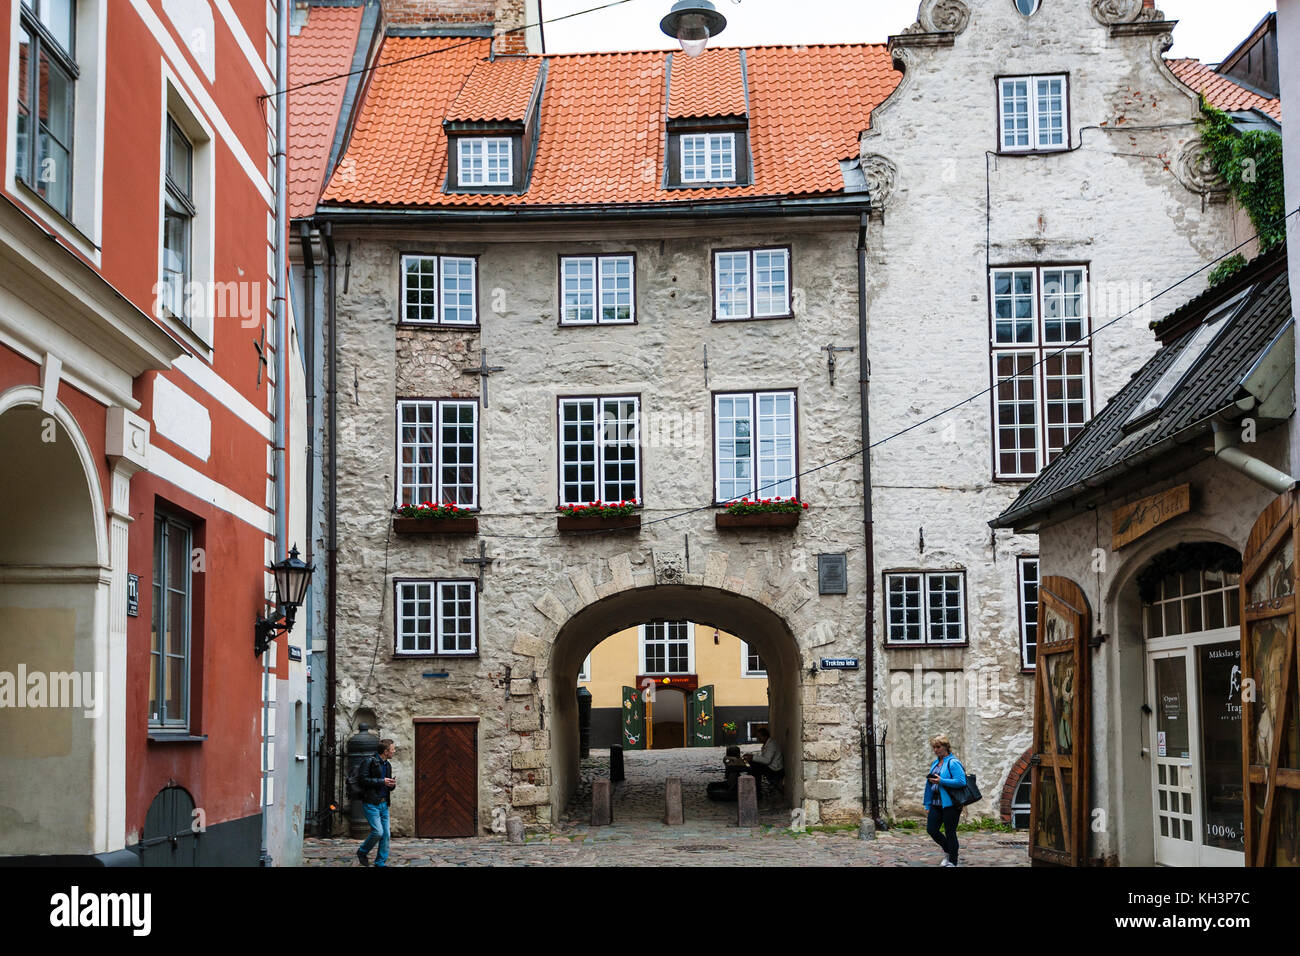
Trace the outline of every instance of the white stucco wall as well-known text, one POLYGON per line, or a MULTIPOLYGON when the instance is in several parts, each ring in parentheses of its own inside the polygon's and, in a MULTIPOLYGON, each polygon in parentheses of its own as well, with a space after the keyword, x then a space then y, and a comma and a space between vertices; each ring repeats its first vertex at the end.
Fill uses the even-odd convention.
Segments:
MULTIPOLYGON (((1016 556, 1038 552, 1035 537, 991 532, 986 523, 1009 505, 1024 483, 993 480, 988 265, 1087 264, 1094 330, 1240 243, 1230 203, 1194 188, 1197 98, 1171 76, 1160 57, 1168 41, 1167 27, 1145 21, 1113 29, 1097 20, 1089 2, 1045 2, 1032 18, 1021 17, 1010 2, 971 2, 965 18, 951 16, 962 4, 921 3, 921 24, 961 29, 949 46, 924 44, 925 35, 897 38, 892 49, 907 69, 897 92, 872 115, 872 127, 862 138, 863 161, 882 212, 870 229, 869 302, 873 443, 971 395, 973 400, 934 422, 875 448, 873 463, 877 568, 965 568, 969 646, 963 649, 883 649, 876 679, 915 668, 964 669, 998 681, 1000 699, 981 708, 888 708, 891 809, 902 812, 919 804, 927 735, 945 730, 978 774, 992 811, 1010 766, 1030 744, 1030 677, 1020 674, 1016 556), (1068 75, 1070 152, 998 156, 997 75, 1068 75)), ((1157 348, 1148 325, 1206 287, 1203 274, 1097 334, 1092 346, 1094 413, 1157 348)))

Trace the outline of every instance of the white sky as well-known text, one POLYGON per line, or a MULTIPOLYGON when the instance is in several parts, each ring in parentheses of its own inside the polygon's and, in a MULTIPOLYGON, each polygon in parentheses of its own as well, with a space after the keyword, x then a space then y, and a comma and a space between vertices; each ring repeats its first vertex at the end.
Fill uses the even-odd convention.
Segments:
MULTIPOLYGON (((919 0, 713 0, 729 23, 719 42, 729 45, 782 44, 841 42, 884 42, 889 35, 899 33, 915 21, 919 0)), ((631 0, 604 11, 589 13, 545 26, 547 53, 671 48, 677 45, 659 31, 658 22, 672 5, 672 0, 631 0)), ((1158 0, 1157 5, 1169 19, 1179 20, 1170 56, 1195 57, 1214 64, 1233 49, 1276 3, 1272 0, 1158 0)), ((543 21, 600 6, 609 0, 541 0, 543 21)), ((1084 3, 1088 0, 1042 0, 1046 3, 1084 3)), ((1012 0, 970 0, 976 3, 1012 0)))

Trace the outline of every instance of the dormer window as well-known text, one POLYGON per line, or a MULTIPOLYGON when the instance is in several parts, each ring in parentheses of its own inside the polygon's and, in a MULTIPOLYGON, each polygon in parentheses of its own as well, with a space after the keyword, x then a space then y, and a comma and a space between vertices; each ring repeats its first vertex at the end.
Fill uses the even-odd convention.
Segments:
POLYGON ((513 139, 509 137, 460 137, 458 144, 458 184, 462 187, 508 187, 514 184, 513 165, 513 139))
POLYGON ((736 134, 732 132, 707 134, 683 134, 680 138, 680 158, 682 183, 734 183, 736 179, 736 134))

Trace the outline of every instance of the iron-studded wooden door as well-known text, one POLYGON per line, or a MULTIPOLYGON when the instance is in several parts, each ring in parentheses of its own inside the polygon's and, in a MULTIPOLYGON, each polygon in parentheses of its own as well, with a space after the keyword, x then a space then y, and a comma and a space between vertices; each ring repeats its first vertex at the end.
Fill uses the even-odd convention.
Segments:
POLYGON ((1030 855, 1034 860, 1076 866, 1084 859, 1087 847, 1086 810, 1090 732, 1087 643, 1090 624, 1086 598, 1078 585, 1066 578, 1048 575, 1040 583, 1038 612, 1039 618, 1034 699, 1030 855))
POLYGON ((457 718, 416 718, 415 723, 415 835, 423 838, 477 836, 478 797, 477 719, 457 718))
POLYGON ((1300 866, 1300 652, 1297 647, 1296 580, 1296 555, 1300 526, 1300 500, 1290 491, 1274 500, 1257 519, 1243 552, 1241 639, 1245 853, 1247 866, 1300 866))
POLYGON ((689 693, 688 737, 687 746, 710 747, 715 746, 714 695, 714 685, 707 685, 689 693))
POLYGON ((625 750, 644 750, 646 746, 646 732, 645 703, 642 691, 625 685, 622 689, 622 745, 625 750))

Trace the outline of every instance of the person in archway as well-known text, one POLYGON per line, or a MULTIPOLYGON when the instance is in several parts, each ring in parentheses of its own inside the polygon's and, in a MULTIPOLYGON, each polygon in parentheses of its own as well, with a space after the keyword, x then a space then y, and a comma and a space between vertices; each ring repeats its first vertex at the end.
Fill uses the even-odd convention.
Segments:
POLYGON ((386 867, 390 845, 389 811, 392 791, 396 785, 390 761, 397 747, 392 739, 386 738, 379 742, 379 752, 370 757, 360 774, 363 809, 371 831, 355 853, 363 866, 369 866, 368 852, 377 842, 378 848, 374 863, 375 867, 386 867))
POLYGON ((927 832, 944 851, 945 855, 941 866, 958 866, 958 847, 957 829, 962 807, 952 798, 949 788, 959 788, 966 785, 965 769, 951 751, 949 738, 944 734, 938 734, 930 738, 931 749, 935 756, 927 776, 923 802, 928 814, 927 832), (944 832, 939 831, 941 824, 944 832))
POLYGON ((747 771, 755 778, 755 787, 756 797, 762 793, 762 781, 765 777, 774 783, 777 789, 783 789, 784 767, 781 753, 766 727, 759 727, 754 733, 762 746, 758 754, 747 754, 743 757, 748 765, 747 771))

